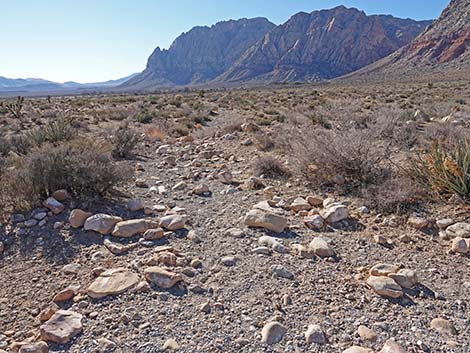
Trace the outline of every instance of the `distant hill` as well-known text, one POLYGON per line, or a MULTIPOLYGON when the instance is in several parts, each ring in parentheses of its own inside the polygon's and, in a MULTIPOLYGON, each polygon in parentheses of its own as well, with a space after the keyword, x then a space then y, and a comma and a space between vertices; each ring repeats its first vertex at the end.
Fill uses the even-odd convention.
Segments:
POLYGON ((429 25, 432 21, 416 21, 408 19, 401 19, 390 16, 368 16, 363 12, 356 9, 341 6, 328 10, 315 11, 309 14, 301 12, 293 16, 285 23, 272 30, 261 40, 247 51, 236 64, 216 80, 222 82, 238 82, 254 80, 268 82, 315 81, 334 78, 356 70, 384 57, 410 42, 429 25))
POLYGON ((17 94, 34 93, 63 92, 61 91, 67 92, 73 90, 96 89, 112 88, 120 85, 138 74, 134 74, 120 79, 103 82, 93 83, 85 83, 85 84, 73 82, 72 81, 63 83, 59 83, 42 79, 31 78, 23 79, 11 79, 0 76, 0 93, 11 93, 17 94))
POLYGON ((368 79, 403 78, 421 78, 435 75, 448 78, 452 76, 461 78, 470 76, 470 0, 452 0, 439 18, 425 31, 410 43, 387 57, 347 77, 368 79))
POLYGON ((264 18, 232 20, 220 22, 210 27, 200 26, 192 28, 189 32, 181 34, 172 44, 168 50, 162 50, 157 47, 148 60, 147 68, 140 74, 125 83, 124 87, 128 87, 142 89, 158 87, 165 87, 191 85, 205 83, 212 80, 226 71, 241 57, 244 52, 258 41, 268 32, 276 26, 264 18))

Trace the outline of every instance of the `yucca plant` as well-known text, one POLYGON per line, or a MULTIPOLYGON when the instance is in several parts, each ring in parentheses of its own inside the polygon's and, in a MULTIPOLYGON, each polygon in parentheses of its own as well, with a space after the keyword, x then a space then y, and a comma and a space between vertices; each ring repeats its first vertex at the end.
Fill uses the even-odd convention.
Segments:
POLYGON ((435 141, 428 152, 423 155, 416 158, 412 164, 412 171, 417 181, 423 186, 442 196, 457 195, 466 201, 470 201, 470 139, 460 139, 450 143, 439 141, 435 141))
POLYGON ((22 111, 24 103, 24 97, 18 96, 15 102, 7 103, 6 106, 7 109, 16 119, 21 120, 23 115, 22 116, 22 111))

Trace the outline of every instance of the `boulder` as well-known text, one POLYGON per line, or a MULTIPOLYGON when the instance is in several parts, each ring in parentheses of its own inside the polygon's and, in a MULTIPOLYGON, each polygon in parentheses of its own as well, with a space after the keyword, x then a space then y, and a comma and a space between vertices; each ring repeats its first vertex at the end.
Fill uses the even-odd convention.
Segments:
POLYGON ((365 340, 370 341, 375 341, 377 338, 377 333, 375 332, 371 329, 366 326, 362 325, 361 324, 358 328, 357 332, 360 337, 365 340))
POLYGON ((167 339, 163 345, 162 348, 162 350, 166 351, 170 350, 171 351, 176 351, 180 349, 180 347, 176 340, 172 339, 167 339))
POLYGON ((336 223, 346 219, 349 217, 349 212, 347 206, 339 204, 335 204, 333 205, 328 207, 320 212, 320 215, 324 218, 326 222, 332 224, 332 223, 336 223))
POLYGON ((88 288, 87 292, 89 296, 96 299, 105 297, 110 295, 114 295, 122 293, 129 289, 134 287, 139 283, 139 279, 138 275, 126 269, 122 268, 115 269, 111 269, 104 272, 97 278, 94 280, 88 288))
POLYGON ((402 297, 403 295, 402 289, 392 278, 384 276, 370 276, 367 281, 367 284, 378 294, 385 297, 396 298, 402 297))
POLYGON ((369 270, 370 275, 377 276, 386 276, 392 273, 395 273, 399 271, 399 267, 394 265, 381 263, 374 266, 369 270))
POLYGON ((330 257, 335 256, 335 252, 327 242, 326 240, 320 237, 317 237, 312 240, 309 244, 309 249, 313 251, 317 256, 322 257, 330 257))
POLYGON ((218 175, 219 180, 224 184, 230 184, 233 182, 233 178, 232 173, 228 170, 222 170, 218 175))
POLYGON ((103 243, 103 244, 112 254, 117 255, 121 255, 136 247, 138 243, 125 245, 111 241, 110 239, 106 238, 103 243))
POLYGON ((466 254, 469 250, 467 246, 467 244, 466 240, 460 237, 457 237, 452 240, 452 244, 451 247, 454 252, 462 254, 466 254))
POLYGON ((162 268, 157 266, 146 268, 145 273, 145 278, 150 282, 156 285, 161 288, 167 289, 171 288, 179 282, 183 281, 182 275, 172 272, 168 271, 162 268))
POLYGON ((250 227, 263 228, 274 232, 279 233, 283 232, 287 225, 287 220, 283 217, 279 215, 272 213, 268 213, 257 209, 253 209, 246 214, 244 221, 246 225, 250 227))
POLYGON ((168 230, 173 231, 184 229, 187 220, 187 216, 185 215, 180 215, 174 214, 176 215, 170 215, 162 217, 160 221, 160 226, 168 230))
POLYGON ((262 246, 264 246, 270 248, 279 253, 287 253, 288 251, 286 247, 274 237, 267 236, 263 236, 259 238, 258 243, 262 246))
POLYGON ((54 296, 53 301, 54 303, 63 302, 67 301, 71 299, 77 294, 80 289, 80 285, 73 285, 64 289, 58 293, 54 296))
POLYGON ((116 224, 123 221, 122 218, 105 214, 96 214, 88 218, 87 218, 84 224, 84 230, 91 230, 99 233, 104 235, 110 233, 113 229, 116 224))
POLYGON ((388 274, 388 277, 392 278, 395 282, 403 288, 409 289, 415 286, 418 282, 417 276, 415 272, 415 271, 408 269, 401 269, 396 273, 392 273, 388 274))
POLYGON ((306 216, 303 220, 305 225, 309 228, 313 230, 318 231, 322 230, 325 226, 325 222, 323 218, 319 215, 314 215, 310 216, 306 216))
POLYGON ((271 345, 278 343, 282 340, 287 331, 287 330, 283 325, 278 322, 274 321, 267 324, 263 327, 261 334, 262 338, 262 342, 266 344, 271 345))
POLYGON ((436 318, 431 321, 430 326, 431 329, 435 330, 441 334, 446 335, 450 335, 454 336, 458 334, 458 333, 454 325, 449 320, 441 318, 436 318))
POLYGON ((91 214, 93 213, 86 212, 80 209, 75 209, 71 211, 69 218, 69 222, 72 228, 80 228, 84 225, 86 220, 93 215, 91 214))
POLYGON ((49 350, 47 343, 43 341, 38 341, 40 342, 22 344, 19 349, 17 353, 47 353, 49 350))
POLYGON ((196 195, 205 195, 210 193, 210 191, 209 187, 205 184, 200 184, 193 188, 192 193, 196 195))
POLYGON ((409 352, 400 345, 398 343, 391 339, 390 339, 385 342, 383 348, 378 352, 381 353, 406 353, 409 352))
POLYGON ((308 196, 306 199, 307 202, 312 206, 319 207, 317 206, 322 206, 324 200, 322 198, 314 196, 308 196))
POLYGON ((60 213, 64 210, 65 206, 54 198, 53 197, 49 197, 43 202, 43 206, 47 208, 55 214, 59 214, 60 213))
POLYGON ((143 233, 150 229, 154 229, 159 227, 159 222, 154 221, 146 219, 137 219, 133 220, 129 220, 120 222, 116 224, 112 233, 113 236, 127 238, 131 237, 134 235, 143 233))
POLYGON ((157 240, 163 238, 165 235, 165 233, 163 229, 161 228, 157 228, 153 229, 146 230, 143 236, 145 240, 157 240))
POLYGON ((456 223, 446 228, 446 233, 450 239, 457 238, 455 237, 466 238, 470 238, 470 223, 459 222, 461 223, 456 223))
POLYGON ((430 223, 429 222, 426 218, 419 216, 412 216, 408 218, 407 223, 414 228, 418 230, 422 230, 428 227, 430 223))
POLYGON ((298 212, 304 210, 310 210, 312 207, 310 203, 308 201, 301 197, 299 197, 295 199, 290 206, 290 207, 294 212, 298 212))
POLYGON ((46 322, 40 326, 40 332, 41 338, 45 341, 52 342, 60 344, 64 344, 68 342, 75 336, 79 334, 82 330, 82 315, 71 311, 65 310, 59 310, 46 322))
POLYGON ((309 344, 313 343, 320 344, 325 344, 327 340, 326 339, 325 335, 322 329, 319 325, 309 325, 307 330, 305 333, 306 342, 309 344))
POLYGON ((277 277, 289 279, 293 279, 294 277, 294 276, 285 266, 281 265, 272 265, 271 268, 272 273, 277 277))
POLYGON ((68 190, 62 189, 61 190, 57 190, 51 194, 51 198, 52 197, 58 201, 63 202, 61 201, 65 201, 70 198, 70 196, 67 191, 68 190))

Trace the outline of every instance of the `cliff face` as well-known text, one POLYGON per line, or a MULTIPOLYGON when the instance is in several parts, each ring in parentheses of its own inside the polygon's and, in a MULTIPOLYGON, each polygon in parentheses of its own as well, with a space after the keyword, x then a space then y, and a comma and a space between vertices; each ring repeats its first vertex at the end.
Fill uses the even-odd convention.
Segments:
POLYGON ((409 75, 414 76, 441 74, 450 74, 461 75, 470 71, 470 0, 452 0, 449 5, 437 20, 412 42, 385 58, 363 69, 352 75, 354 77, 404 77, 409 75))
POLYGON ((210 27, 195 27, 188 32, 181 35, 174 41, 168 50, 156 49, 149 58, 147 66, 143 72, 125 84, 128 86, 136 86, 142 89, 157 86, 168 86, 197 84, 209 81, 220 75, 233 65, 246 50, 253 45, 276 26, 264 18, 255 18, 220 22, 210 27))
POLYGON ((342 6, 329 10, 316 11, 311 13, 299 13, 290 18, 286 23, 277 27, 265 35, 257 44, 252 47, 226 72, 216 79, 220 82, 235 82, 253 80, 273 82, 294 81, 312 81, 337 77, 356 70, 384 57, 410 42, 429 25, 430 21, 416 21, 405 19, 398 19, 391 16, 368 16, 363 12, 356 9, 349 9, 342 6))

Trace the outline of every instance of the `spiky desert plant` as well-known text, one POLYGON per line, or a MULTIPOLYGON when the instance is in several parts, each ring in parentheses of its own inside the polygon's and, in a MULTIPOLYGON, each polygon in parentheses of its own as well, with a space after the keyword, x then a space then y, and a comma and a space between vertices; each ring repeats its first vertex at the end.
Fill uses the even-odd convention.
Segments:
POLYGON ((425 154, 414 159, 412 163, 412 167, 413 175, 420 184, 438 194, 444 196, 457 195, 467 201, 470 201, 470 139, 459 139, 450 143, 446 143, 441 141, 434 141, 430 148, 425 154))
POLYGON ((16 118, 20 120, 22 119, 23 113, 22 115, 22 111, 24 104, 24 97, 20 96, 18 96, 15 102, 7 103, 6 106, 7 110, 16 118))

